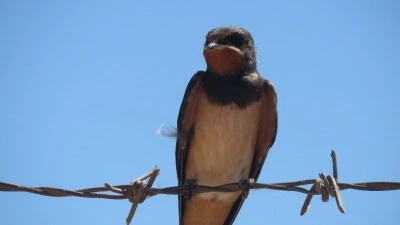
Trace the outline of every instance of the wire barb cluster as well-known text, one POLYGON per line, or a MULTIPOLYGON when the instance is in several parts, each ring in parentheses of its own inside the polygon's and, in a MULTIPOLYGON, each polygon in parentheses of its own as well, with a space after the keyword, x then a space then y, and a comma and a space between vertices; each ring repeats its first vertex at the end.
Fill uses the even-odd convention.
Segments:
MULTIPOLYGON (((65 197, 69 196, 89 198, 118 199, 128 199, 132 204, 130 211, 125 221, 129 225, 132 220, 138 205, 143 202, 148 198, 159 194, 178 195, 183 195, 189 191, 194 194, 198 193, 213 192, 234 192, 243 191, 243 182, 233 183, 216 186, 204 186, 200 185, 178 186, 163 188, 153 188, 154 181, 159 173, 159 169, 157 167, 135 179, 128 185, 119 185, 115 186, 105 183, 103 187, 99 187, 83 189, 73 191, 64 189, 47 187, 27 187, 8 183, 0 182, 0 191, 7 192, 27 192, 46 196, 57 197, 65 197), (110 192, 115 194, 104 193, 110 192)), ((343 202, 339 191, 349 189, 368 191, 379 191, 400 190, 400 182, 377 182, 355 183, 340 183, 338 180, 338 171, 336 153, 332 150, 331 154, 333 167, 333 176, 327 176, 323 173, 320 173, 318 178, 314 179, 302 180, 293 182, 275 183, 270 184, 266 183, 257 183, 252 180, 249 181, 248 189, 265 189, 300 192, 307 195, 301 210, 300 215, 304 215, 314 195, 322 195, 322 202, 327 202, 330 196, 335 198, 337 206, 340 212, 345 213, 343 202), (310 189, 303 188, 306 185, 312 185, 310 189)))

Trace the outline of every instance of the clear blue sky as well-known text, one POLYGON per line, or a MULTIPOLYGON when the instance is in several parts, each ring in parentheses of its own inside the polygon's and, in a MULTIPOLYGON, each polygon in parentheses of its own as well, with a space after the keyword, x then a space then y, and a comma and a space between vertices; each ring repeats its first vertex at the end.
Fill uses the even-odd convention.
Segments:
MULTIPOLYGON (((159 1, 12 1, 2 0, 0 7, 0 181, 30 186, 48 186, 73 189, 101 186, 105 181, 114 184, 125 184, 157 165, 162 169, 156 183, 160 188, 176 185, 174 140, 156 135, 155 131, 163 124, 175 124, 178 111, 185 88, 190 78, 196 71, 205 69, 202 48, 207 31, 218 26, 232 24, 245 27, 252 33, 257 47, 259 72, 265 77, 273 81, 278 92, 279 124, 277 140, 269 155, 259 180, 265 182, 282 182, 317 177, 319 172, 331 173, 330 150, 335 148, 339 158, 340 182, 399 181, 400 119, 400 3, 396 1, 337 1, 326 3, 319 1, 169 1, 167 5, 159 1)), ((394 225, 400 222, 400 191, 374 192, 346 191, 342 193, 347 215, 342 215, 337 210, 334 201, 323 203, 316 197, 308 213, 300 218, 299 213, 305 194, 264 190, 252 192, 234 224, 379 224, 394 225)), ((53 198, 24 193, 0 193, 0 212, 2 224, 123 224, 131 204, 126 200, 105 200, 74 198, 53 198)), ((158 196, 148 200, 138 208, 133 224, 178 224, 177 196, 158 196)))

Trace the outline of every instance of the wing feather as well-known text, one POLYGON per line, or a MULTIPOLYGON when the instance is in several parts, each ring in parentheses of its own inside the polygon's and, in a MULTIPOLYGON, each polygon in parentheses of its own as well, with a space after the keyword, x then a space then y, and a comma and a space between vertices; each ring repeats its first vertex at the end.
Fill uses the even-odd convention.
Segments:
MULTIPOLYGON (((185 178, 185 166, 191 139, 193 134, 194 129, 196 106, 198 93, 202 84, 204 73, 205 72, 199 71, 192 77, 187 86, 181 105, 178 117, 177 124, 177 129, 178 135, 176 145, 176 165, 178 180, 178 185, 183 185, 185 178)), ((184 206, 184 200, 182 196, 179 196, 179 222, 181 225, 183 220, 184 206)))

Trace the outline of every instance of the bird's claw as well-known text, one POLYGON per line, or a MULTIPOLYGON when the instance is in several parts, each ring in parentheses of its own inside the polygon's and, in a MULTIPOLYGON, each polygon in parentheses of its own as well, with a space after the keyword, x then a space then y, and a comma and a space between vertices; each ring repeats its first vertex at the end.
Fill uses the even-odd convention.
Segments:
POLYGON ((183 197, 187 200, 190 200, 193 196, 193 187, 196 183, 197 182, 193 179, 189 179, 191 180, 186 180, 184 183, 183 197))
POLYGON ((244 199, 246 199, 248 197, 249 193, 250 190, 254 182, 255 182, 254 179, 244 179, 240 181, 239 182, 239 187, 242 191, 241 197, 244 199))

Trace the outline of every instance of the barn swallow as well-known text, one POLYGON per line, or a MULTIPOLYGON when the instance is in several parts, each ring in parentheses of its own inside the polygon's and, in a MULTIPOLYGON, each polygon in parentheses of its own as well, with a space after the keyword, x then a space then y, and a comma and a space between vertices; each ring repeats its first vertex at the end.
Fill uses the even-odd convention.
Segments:
MULTIPOLYGON (((270 148, 274 143, 277 131, 277 99, 275 89, 271 82, 261 77, 257 70, 254 42, 250 33, 241 27, 229 26, 212 29, 207 33, 203 53, 207 66, 206 71, 199 71, 191 79, 186 89, 180 109, 177 124, 178 134, 176 146, 176 166, 179 185, 194 183, 198 185, 214 186, 251 179, 257 180, 270 148)), ((209 192, 195 194, 189 198, 184 196, 179 196, 179 225, 232 225, 244 201, 243 192, 209 192)))

